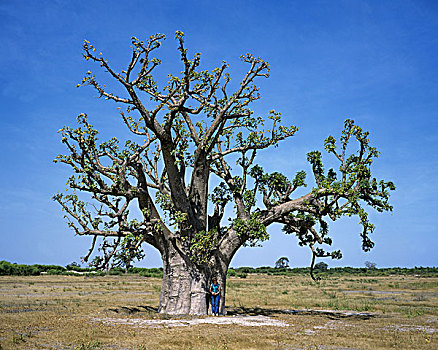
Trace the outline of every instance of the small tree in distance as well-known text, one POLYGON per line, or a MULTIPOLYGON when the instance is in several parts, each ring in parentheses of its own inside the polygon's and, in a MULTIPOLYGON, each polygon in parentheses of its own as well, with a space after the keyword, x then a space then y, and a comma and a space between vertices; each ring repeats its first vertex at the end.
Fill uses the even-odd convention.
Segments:
POLYGON ((365 261, 365 264, 366 268, 371 269, 376 269, 376 263, 368 261, 365 261))
POLYGON ((316 270, 322 272, 323 272, 328 270, 328 264, 324 262, 320 262, 316 264, 315 263, 314 270, 316 270))
POLYGON ((66 269, 73 269, 79 267, 80 267, 82 266, 78 263, 74 261, 75 262, 69 263, 71 264, 66 265, 66 269))
POLYGON ((231 84, 226 62, 211 71, 199 69, 201 53, 189 57, 182 32, 177 31, 175 37, 182 64, 182 72, 168 74, 166 83, 160 85, 155 75, 162 61, 154 56, 165 36, 161 34, 152 35, 146 42, 132 37, 132 56, 125 69, 120 72, 114 70, 107 59, 88 41, 84 41, 84 59, 98 64, 110 77, 103 85, 90 70, 80 85, 92 86, 102 98, 116 103, 123 123, 133 137, 121 145, 118 139, 100 140, 99 133, 90 122, 86 114, 78 115, 78 128, 64 127, 59 130, 68 152, 54 159, 71 167, 73 174, 66 183, 73 191, 55 194, 54 199, 61 205, 70 226, 78 235, 92 236, 91 248, 84 258, 85 263, 98 250, 104 257, 95 256, 92 262, 108 269, 110 261, 142 257, 142 244, 148 244, 159 250, 163 263, 163 279, 159 308, 160 312, 172 314, 206 314, 208 309, 206 294, 212 276, 216 276, 221 286, 221 307, 224 312, 227 270, 234 255, 243 246, 255 246, 269 239, 268 227, 276 222, 282 224, 284 233, 297 235, 300 245, 307 245, 312 251, 312 267, 315 257, 341 258, 341 252, 328 249, 333 239, 329 236, 328 223, 344 216, 358 216, 361 226, 362 249, 368 252, 374 245, 369 236, 375 228, 368 219, 367 209, 373 208, 380 212, 393 210, 389 202, 390 191, 395 189, 394 183, 376 179, 371 172, 371 165, 380 152, 370 145, 368 132, 364 131, 351 120, 346 120, 340 138, 329 136, 325 141, 324 147, 337 163, 336 169, 324 169, 321 151, 313 150, 307 155, 314 184, 304 196, 296 196, 295 191, 306 186, 306 172, 302 169, 290 178, 278 172, 267 173, 256 161, 257 154, 263 150, 278 146, 279 142, 292 137, 299 130, 295 125, 283 126, 281 114, 272 110, 265 117, 255 116, 251 106, 261 97, 255 81, 269 76, 270 67, 267 62, 250 54, 242 55, 242 61, 249 66, 247 72, 237 84, 231 84), (223 216, 227 206, 234 208, 234 216, 228 219, 223 216), (210 190, 211 183, 218 184, 210 190))
POLYGON ((275 264, 275 268, 285 268, 289 267, 289 259, 286 257, 282 257, 278 259, 275 264))

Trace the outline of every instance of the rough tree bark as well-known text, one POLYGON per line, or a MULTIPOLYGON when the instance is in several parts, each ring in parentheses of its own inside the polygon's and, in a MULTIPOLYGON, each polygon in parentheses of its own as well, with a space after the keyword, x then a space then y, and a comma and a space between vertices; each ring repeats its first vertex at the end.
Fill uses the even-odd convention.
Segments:
POLYGON ((241 239, 235 235, 235 240, 223 239, 219 248, 213 256, 205 264, 199 265, 191 261, 189 257, 182 252, 172 244, 166 245, 162 253, 163 267, 163 277, 159 307, 159 312, 170 314, 183 314, 204 315, 211 312, 209 288, 213 277, 216 277, 221 286, 220 303, 220 313, 225 315, 225 303, 227 272, 232 258, 242 243, 241 239))
POLYGON ((163 278, 160 299, 159 311, 164 313, 173 314, 190 314, 199 315, 206 314, 208 309, 207 298, 208 285, 210 280, 210 275, 209 271, 197 268, 191 261, 186 259, 177 251, 171 248, 162 256, 163 262, 163 278))
POLYGON ((209 287, 213 277, 216 277, 221 286, 220 305, 220 313, 225 314, 226 277, 230 260, 229 258, 225 260, 216 255, 209 263, 202 266, 198 266, 189 259, 173 248, 169 248, 163 255, 163 279, 160 297, 159 312, 170 314, 183 314, 204 315, 211 312, 210 307, 210 300, 209 287))

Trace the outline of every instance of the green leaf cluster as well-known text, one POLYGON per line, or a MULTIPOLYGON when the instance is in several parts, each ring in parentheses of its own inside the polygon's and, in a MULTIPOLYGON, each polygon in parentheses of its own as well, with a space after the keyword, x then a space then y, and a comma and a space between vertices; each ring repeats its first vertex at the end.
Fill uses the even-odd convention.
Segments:
POLYGON ((217 229, 213 229, 209 231, 203 231, 195 233, 192 238, 190 243, 190 259, 194 262, 198 264, 202 264, 208 262, 214 249, 217 242, 217 229))
POLYGON ((269 239, 269 233, 268 233, 265 225, 260 221, 258 212, 253 212, 255 213, 251 213, 249 218, 245 220, 240 218, 236 218, 233 222, 232 226, 236 232, 239 236, 244 237, 246 245, 251 247, 260 246, 261 242, 265 241, 269 239))

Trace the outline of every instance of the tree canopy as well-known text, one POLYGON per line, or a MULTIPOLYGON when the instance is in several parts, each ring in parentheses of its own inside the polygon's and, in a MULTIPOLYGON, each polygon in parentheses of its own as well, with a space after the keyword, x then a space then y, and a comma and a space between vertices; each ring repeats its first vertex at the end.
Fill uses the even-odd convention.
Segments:
POLYGON ((275 268, 285 268, 289 267, 289 259, 286 257, 281 257, 276 261, 275 266, 275 268))

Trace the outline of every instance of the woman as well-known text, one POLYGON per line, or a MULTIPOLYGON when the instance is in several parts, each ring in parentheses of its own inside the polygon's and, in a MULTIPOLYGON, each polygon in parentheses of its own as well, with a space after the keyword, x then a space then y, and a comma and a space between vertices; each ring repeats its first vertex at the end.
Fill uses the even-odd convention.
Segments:
POLYGON ((213 277, 212 282, 210 286, 211 302, 211 307, 213 315, 218 316, 219 314, 219 305, 220 293, 221 289, 216 277, 213 277))

